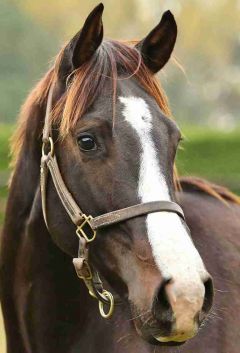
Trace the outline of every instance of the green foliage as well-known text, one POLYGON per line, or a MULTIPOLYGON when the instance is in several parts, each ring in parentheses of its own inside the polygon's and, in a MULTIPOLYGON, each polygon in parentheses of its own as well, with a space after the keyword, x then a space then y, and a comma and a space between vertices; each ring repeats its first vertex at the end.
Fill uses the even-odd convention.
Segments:
POLYGON ((8 167, 10 159, 9 150, 9 139, 14 130, 14 125, 0 124, 0 171, 6 171, 8 167))
POLYGON ((194 128, 185 127, 183 130, 185 138, 182 144, 182 148, 178 150, 177 160, 177 164, 181 175, 190 175, 201 176, 214 182, 228 186, 231 190, 240 194, 240 183, 239 179, 240 171, 239 155, 240 147, 240 129, 237 129, 231 132, 226 133, 222 133, 204 128, 194 128))
POLYGON ((58 42, 55 35, 48 33, 34 21, 30 17, 11 2, 4 0, 0 0, 1 13, 0 30, 0 41, 1 45, 0 60, 0 70, 1 74, 0 85, 0 95, 1 99, 0 112, 0 122, 13 122, 15 119, 21 105, 28 92, 37 80, 48 68, 50 59, 54 54, 56 50, 58 42))
POLYGON ((6 199, 7 195, 7 182, 9 175, 9 170, 8 168, 10 160, 9 149, 9 139, 11 134, 12 134, 14 127, 11 125, 6 125, 0 124, 0 227, 3 220, 3 216, 4 212, 6 199))

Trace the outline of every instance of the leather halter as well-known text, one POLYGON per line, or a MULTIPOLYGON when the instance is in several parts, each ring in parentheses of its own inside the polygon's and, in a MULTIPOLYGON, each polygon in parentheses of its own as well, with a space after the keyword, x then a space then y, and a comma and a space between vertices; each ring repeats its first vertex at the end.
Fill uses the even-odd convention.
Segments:
POLYGON ((103 317, 107 318, 112 315, 116 301, 111 293, 103 289, 102 283, 99 277, 98 273, 88 261, 88 245, 95 239, 98 229, 110 226, 117 223, 125 221, 129 219, 155 212, 171 212, 175 213, 185 220, 183 211, 179 205, 171 201, 157 201, 138 204, 107 213, 98 216, 93 218, 91 215, 86 215, 77 204, 70 192, 68 190, 62 178, 54 151, 54 144, 52 138, 50 116, 52 109, 52 99, 54 86, 52 85, 49 91, 46 110, 42 141, 41 175, 40 177, 41 191, 42 207, 44 219, 47 227, 46 188, 49 171, 56 190, 61 202, 73 223, 76 225, 76 234, 79 239, 79 243, 78 258, 73 259, 75 269, 79 278, 83 279, 88 289, 90 295, 98 299, 100 312, 103 317), (109 309, 107 313, 104 312, 104 304, 109 305, 109 309))

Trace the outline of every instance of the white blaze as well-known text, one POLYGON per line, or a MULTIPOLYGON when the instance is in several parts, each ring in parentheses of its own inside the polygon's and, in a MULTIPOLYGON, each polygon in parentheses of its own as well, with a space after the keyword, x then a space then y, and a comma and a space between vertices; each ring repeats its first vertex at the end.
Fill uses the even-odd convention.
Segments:
MULTIPOLYGON (((179 280, 186 285, 190 282, 200 282, 201 272, 204 274, 205 270, 201 259, 189 236, 178 215, 174 213, 166 212, 157 212, 146 215, 146 223, 148 236, 156 263, 165 278, 172 277, 179 280)), ((166 181, 159 164, 159 157, 156 155, 162 151, 156 151, 151 133, 152 127, 152 116, 147 104, 142 98, 134 97, 120 97, 120 102, 124 104, 123 112, 124 118, 136 132, 139 138, 141 147, 140 164, 138 193, 142 203, 147 202, 161 200, 170 200, 169 190, 166 181)))

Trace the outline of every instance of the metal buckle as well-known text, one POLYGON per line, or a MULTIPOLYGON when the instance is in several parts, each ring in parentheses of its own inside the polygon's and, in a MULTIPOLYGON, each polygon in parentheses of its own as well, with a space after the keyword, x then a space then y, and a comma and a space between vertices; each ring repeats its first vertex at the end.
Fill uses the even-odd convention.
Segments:
POLYGON ((82 214, 82 216, 84 220, 81 225, 77 227, 76 233, 80 239, 81 235, 82 236, 84 237, 87 242, 87 243, 91 242, 96 238, 96 234, 97 232, 91 227, 91 223, 89 222, 94 218, 90 215, 88 216, 84 214, 82 214), (88 237, 83 228, 86 225, 88 225, 92 232, 92 236, 90 237, 88 237))

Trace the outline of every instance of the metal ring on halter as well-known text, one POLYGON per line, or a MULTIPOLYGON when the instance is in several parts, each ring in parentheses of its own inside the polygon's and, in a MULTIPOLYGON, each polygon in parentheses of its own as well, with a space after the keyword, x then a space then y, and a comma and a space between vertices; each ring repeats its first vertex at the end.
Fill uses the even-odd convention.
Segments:
POLYGON ((51 137, 49 137, 47 142, 43 142, 42 147, 42 155, 45 156, 49 153, 51 154, 52 157, 54 153, 54 146, 53 141, 51 137), (45 150, 46 146, 47 146, 50 145, 50 151, 48 151, 48 153, 45 153, 45 150))
POLYGON ((113 295, 109 292, 105 290, 102 293, 102 294, 105 298, 109 300, 109 305, 110 305, 109 309, 107 313, 104 310, 104 305, 100 300, 99 303, 99 310, 102 317, 106 319, 110 318, 112 316, 114 309, 114 299, 113 295))

